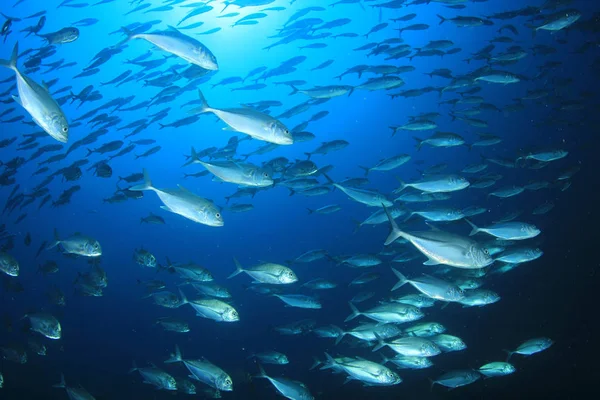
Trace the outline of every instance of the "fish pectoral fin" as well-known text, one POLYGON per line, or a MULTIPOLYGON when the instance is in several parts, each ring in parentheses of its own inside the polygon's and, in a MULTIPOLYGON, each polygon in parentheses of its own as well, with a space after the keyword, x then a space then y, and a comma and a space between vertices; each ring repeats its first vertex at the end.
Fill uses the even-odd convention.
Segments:
POLYGON ((14 101, 22 107, 23 107, 23 105, 20 98, 18 96, 14 95, 10 96, 12 97, 14 101))
POLYGON ((167 206, 163 206, 165 205, 161 206, 160 207, 160 208, 166 211, 173 213, 175 213, 174 211, 167 206))
POLYGON ((432 259, 429 259, 423 263, 423 265, 427 265, 429 266, 436 265, 440 265, 441 263, 437 261, 432 259))

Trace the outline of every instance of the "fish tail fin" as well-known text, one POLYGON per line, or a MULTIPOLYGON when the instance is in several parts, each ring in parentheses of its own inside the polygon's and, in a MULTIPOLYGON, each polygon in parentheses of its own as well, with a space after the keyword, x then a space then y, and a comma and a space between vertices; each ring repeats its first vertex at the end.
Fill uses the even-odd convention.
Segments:
POLYGON ((290 95, 294 95, 300 91, 293 85, 290 85, 292 89, 292 93, 291 91, 290 95))
POLYGON ((60 244, 60 240, 58 232, 56 228, 54 230, 54 241, 47 246, 45 250, 49 250, 59 245, 60 244))
POLYGON ((364 176, 368 176, 369 172, 370 172, 370 168, 362 166, 359 166, 359 168, 363 169, 365 171, 364 176))
POLYGON ((170 355, 169 359, 166 360, 165 363, 173 363, 180 362, 182 361, 182 357, 181 352, 177 344, 175 347, 175 352, 171 354, 170 355))
POLYGON ((381 364, 384 365, 390 362, 390 359, 386 357, 386 356, 381 353, 379 353, 381 358, 381 364))
MULTIPOLYGON (((113 48, 118 48, 122 46, 122 45, 135 38, 135 33, 129 29, 125 27, 121 27, 122 32, 126 35, 126 38, 125 38, 113 46, 113 48)), ((48 40, 48 38, 45 39, 48 40)))
POLYGON ((447 18, 444 17, 438 14, 437 15, 437 16, 440 20, 439 25, 443 24, 446 20, 447 22, 447 18))
POLYGON ((335 345, 338 345, 347 333, 337 326, 335 325, 333 325, 334 330, 338 333, 338 337, 337 335, 335 342, 335 345))
POLYGON ((508 363, 510 359, 515 352, 514 351, 510 351, 505 349, 502 350, 506 353, 507 353, 506 363, 507 361, 508 363))
POLYGON ((329 183, 333 185, 335 183, 331 177, 330 177, 325 173, 323 173, 323 177, 324 175, 325 177, 329 183))
POLYGON ((153 190, 152 182, 149 175, 147 170, 144 167, 143 171, 144 179, 144 183, 142 184, 136 185, 128 189, 134 191, 138 191, 153 190))
POLYGON ((89 157, 92 153, 93 155, 94 151, 88 148, 87 149, 88 152, 87 157, 89 157))
POLYGON ((189 302, 184 292, 180 289, 178 289, 181 298, 181 302, 180 306, 186 304, 190 303, 189 302))
POLYGON ((420 151, 421 147, 422 147, 423 143, 424 140, 417 137, 413 137, 413 139, 417 142, 416 147, 417 151, 420 151))
POLYGON ((238 260, 234 257, 233 259, 236 266, 236 270, 231 274, 229 275, 227 279, 230 279, 240 274, 241 273, 245 272, 238 260))
POLYGON ((234 3, 230 1, 225 0, 227 1, 223 1, 224 7, 221 11, 221 13, 226 10, 228 6, 234 3))
POLYGON ((394 190, 394 193, 399 193, 404 190, 407 186, 406 183, 396 176, 396 180, 399 182, 400 186, 398 189, 394 190))
POLYGON ((268 379, 268 376, 265 371, 261 364, 257 362, 257 365, 259 369, 259 371, 258 375, 255 375, 254 378, 263 378, 268 379))
POLYGON ((468 219, 466 217, 465 220, 470 225, 472 229, 469 235, 470 236, 472 236, 476 234, 480 231, 480 228, 478 227, 468 219))
POLYGON ((362 314, 353 303, 349 302, 348 303, 352 311, 352 314, 345 319, 344 322, 346 322, 350 321, 359 316, 362 314))
POLYGON ((382 204, 382 205, 387 216, 389 222, 391 226, 391 231, 388 236, 385 242, 384 243, 386 246, 392 243, 398 239, 398 238, 403 236, 404 232, 400 230, 400 229, 386 206, 382 204))
POLYGON ((372 352, 375 352, 386 346, 386 344, 378 333, 374 333, 378 343, 372 350, 372 352))
POLYGON ((327 352, 325 352, 326 360, 323 364, 323 366, 319 369, 321 370, 330 369, 336 366, 337 364, 337 363, 334 358, 330 356, 327 352))
POLYGON ((307 160, 310 160, 310 158, 312 154, 308 152, 303 153, 307 156, 307 160))
POLYGON ((316 368, 320 365, 323 364, 319 359, 313 356, 313 363, 309 369, 310 370, 312 370, 316 368))
POLYGON ((315 211, 315 210, 308 208, 307 209, 309 215, 314 213, 315 211))
POLYGON ((132 364, 132 368, 130 368, 128 372, 131 373, 135 372, 139 370, 135 361, 133 361, 132 364))
POLYGON ((209 112, 211 112, 211 109, 203 94, 201 90, 198 90, 198 94, 200 102, 200 106, 189 111, 190 114, 201 114, 209 112))
POLYGON ((16 42, 13 48, 12 55, 11 53, 11 58, 8 60, 0 59, 0 66, 3 66, 11 69, 15 71, 18 71, 17 67, 18 55, 18 42, 16 42))
POLYGON ((433 379, 429 378, 428 379, 429 383, 430 381, 430 391, 434 390, 433 389, 433 385, 434 386, 436 382, 433 379))
POLYGON ((66 382, 64 376, 64 375, 61 371, 61 379, 59 383, 52 386, 55 388, 66 388, 66 382))
POLYGON ((407 278, 400 272, 394 268, 391 268, 393 272, 399 280, 399 282, 397 282, 391 290, 392 291, 393 291, 401 287, 408 282, 407 278))

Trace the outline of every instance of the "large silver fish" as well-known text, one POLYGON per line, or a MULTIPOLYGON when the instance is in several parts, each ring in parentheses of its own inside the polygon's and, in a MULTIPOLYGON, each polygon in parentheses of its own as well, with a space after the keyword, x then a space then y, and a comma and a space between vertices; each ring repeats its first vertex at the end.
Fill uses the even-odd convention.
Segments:
POLYGON ((16 76, 18 92, 19 96, 13 96, 14 101, 23 107, 30 115, 36 124, 52 137, 60 142, 66 143, 68 139, 69 127, 67 120, 59 105, 52 97, 46 88, 38 84, 30 78, 20 72, 17 66, 18 56, 18 41, 13 48, 12 56, 10 60, 4 60, 0 59, 0 65, 11 69, 15 72, 16 76))
POLYGON ((192 147, 192 162, 200 164, 210 172, 221 180, 225 182, 233 183, 244 186, 257 187, 267 187, 273 185, 274 182, 269 171, 249 163, 231 160, 203 161, 199 159, 197 154, 192 147))
POLYGON ((194 194, 181 186, 176 189, 158 189, 153 186, 147 171, 144 168, 144 183, 139 185, 133 186, 128 190, 139 191, 151 190, 155 192, 163 203, 162 209, 182 216, 195 222, 210 226, 217 227, 223 226, 224 222, 221 214, 218 208, 210 201, 194 194))
POLYGON ((292 400, 312 400, 314 399, 306 385, 301 382, 285 378, 275 378, 268 376, 260 364, 258 364, 259 368, 259 375, 255 376, 255 378, 264 378, 268 380, 284 398, 292 400))
POLYGON ((427 296, 434 299, 451 302, 458 302, 465 298, 465 292, 456 285, 428 275, 424 275, 418 278, 409 280, 401 273, 392 267, 394 274, 398 277, 399 281, 392 289, 392 291, 397 289, 408 283, 427 296))
POLYGON ((171 363, 182 362, 190 372, 192 374, 190 377, 208 385, 216 389, 224 391, 233 391, 233 383, 231 377, 223 370, 205 359, 197 360, 186 360, 182 359, 182 355, 178 346, 176 346, 175 352, 169 359, 164 362, 167 363, 171 363))
POLYGON ((218 65, 217 60, 213 53, 203 44, 197 40, 189 36, 183 34, 173 27, 169 27, 169 30, 160 32, 148 33, 135 33, 124 28, 122 28, 128 37, 116 46, 116 48, 128 41, 134 39, 141 38, 153 44, 161 49, 177 56, 189 62, 207 70, 214 71, 218 70, 218 65))
POLYGON ((293 136, 284 124, 278 120, 268 115, 250 108, 237 108, 219 109, 210 107, 200 89, 198 92, 201 105, 189 112, 196 114, 209 113, 213 113, 226 124, 234 130, 248 135, 254 138, 271 143, 283 145, 288 145, 293 144, 293 136))
POLYGON ((443 264, 459 268, 472 269, 477 269, 485 267, 493 263, 493 260, 486 248, 477 242, 469 238, 438 230, 414 232, 409 233, 401 230, 396 223, 386 207, 384 205, 392 230, 385 242, 385 245, 389 245, 399 238, 403 238, 407 240, 429 259, 423 265, 434 265, 443 264))

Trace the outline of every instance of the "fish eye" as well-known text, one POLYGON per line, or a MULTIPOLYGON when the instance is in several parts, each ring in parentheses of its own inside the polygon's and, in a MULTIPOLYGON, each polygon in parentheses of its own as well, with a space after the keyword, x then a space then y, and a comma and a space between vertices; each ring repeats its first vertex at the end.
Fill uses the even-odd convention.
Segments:
POLYGON ((215 214, 216 218, 220 218, 221 216, 221 214, 219 213, 217 213, 215 214))
POLYGON ((68 127, 63 127, 62 130, 65 134, 66 133, 68 132, 68 127))
POLYGON ((484 253, 485 255, 489 255, 489 253, 488 249, 484 249, 484 253))

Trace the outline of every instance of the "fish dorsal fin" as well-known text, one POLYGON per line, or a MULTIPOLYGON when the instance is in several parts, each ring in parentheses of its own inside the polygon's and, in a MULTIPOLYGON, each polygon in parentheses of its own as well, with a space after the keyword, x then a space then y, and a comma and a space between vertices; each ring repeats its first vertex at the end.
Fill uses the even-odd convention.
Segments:
POLYGON ((172 32, 180 33, 180 31, 175 27, 171 25, 168 25, 168 30, 172 32))
POLYGON ((192 194, 193 194, 192 192, 181 185, 177 184, 179 185, 177 185, 180 190, 185 193, 192 194))
POLYGON ((441 232, 441 229, 440 229, 434 225, 428 222, 426 222, 426 225, 433 231, 441 232))

